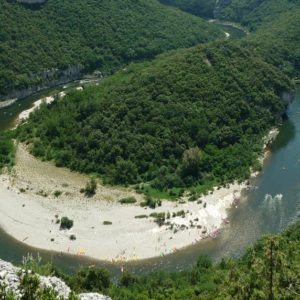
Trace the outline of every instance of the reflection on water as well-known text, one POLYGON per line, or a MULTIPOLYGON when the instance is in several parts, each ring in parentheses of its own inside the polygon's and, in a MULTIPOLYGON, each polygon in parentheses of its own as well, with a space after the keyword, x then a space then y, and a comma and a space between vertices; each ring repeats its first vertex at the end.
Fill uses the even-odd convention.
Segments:
MULTIPOLYGON (((244 250, 263 235, 269 233, 276 233, 281 231, 297 218, 300 202, 300 117, 298 113, 300 109, 300 87, 289 109, 290 119, 283 124, 278 137, 271 147, 272 155, 266 162, 262 173, 251 183, 255 186, 244 193, 244 197, 238 207, 230 210, 230 223, 225 226, 220 236, 213 240, 205 241, 168 256, 125 264, 125 269, 136 273, 142 273, 157 270, 180 270, 193 265, 200 254, 207 254, 215 260, 219 260, 225 256, 238 257, 246 251, 244 250)), ((22 256, 28 252, 39 253, 46 259, 51 261, 68 273, 74 272, 79 266, 93 263, 108 268, 115 275, 120 273, 120 266, 67 255, 61 255, 57 253, 36 250, 17 242, 0 230, 0 258, 17 263, 21 261, 22 256)), ((0 126, 4 124, 0 119, 0 126)))

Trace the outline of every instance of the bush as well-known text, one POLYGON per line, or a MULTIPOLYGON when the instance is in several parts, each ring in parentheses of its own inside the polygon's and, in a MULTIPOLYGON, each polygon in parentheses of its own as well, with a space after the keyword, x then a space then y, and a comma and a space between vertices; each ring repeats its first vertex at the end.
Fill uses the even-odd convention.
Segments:
POLYGON ((68 230, 73 227, 74 222, 72 221, 74 220, 72 220, 67 217, 62 217, 60 223, 60 228, 61 230, 65 229, 69 229, 68 230))
POLYGON ((71 242, 72 241, 76 240, 76 237, 73 233, 70 237, 71 242))
POLYGON ((135 216, 136 219, 140 219, 147 218, 149 217, 146 215, 139 215, 135 216))
POLYGON ((110 281, 110 274, 107 270, 99 268, 84 268, 77 273, 75 280, 75 286, 76 290, 83 291, 90 291, 101 292, 105 289, 109 288, 111 282, 110 281))
POLYGON ((164 223, 166 218, 166 214, 164 212, 158 213, 154 212, 156 213, 152 213, 151 212, 150 217, 152 217, 156 220, 153 220, 160 226, 162 226, 164 223))
POLYGON ((161 206, 161 200, 157 199, 153 199, 150 195, 146 195, 145 202, 144 200, 141 204, 141 207, 143 207, 147 206, 155 210, 156 206, 161 206))
POLYGON ((125 197, 127 198, 123 198, 120 200, 118 201, 122 204, 132 204, 137 202, 137 200, 133 197, 125 197))
POLYGON ((84 190, 81 190, 81 192, 84 191, 85 195, 89 197, 94 196, 96 193, 97 187, 97 183, 95 179, 96 178, 91 178, 89 182, 88 181, 84 190))
POLYGON ((197 264, 197 268, 202 269, 208 269, 212 266, 212 262, 210 258, 209 257, 205 255, 201 255, 198 259, 197 264))
POLYGON ((105 221, 104 220, 103 225, 112 225, 112 222, 110 221, 105 221))
POLYGON ((57 199, 62 193, 62 192, 58 190, 57 189, 54 193, 54 195, 57 199))

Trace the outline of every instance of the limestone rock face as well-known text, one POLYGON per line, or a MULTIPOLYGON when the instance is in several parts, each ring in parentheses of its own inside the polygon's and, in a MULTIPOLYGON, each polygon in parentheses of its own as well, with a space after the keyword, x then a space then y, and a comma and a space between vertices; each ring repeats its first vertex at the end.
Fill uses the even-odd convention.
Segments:
POLYGON ((105 296, 95 293, 86 293, 84 294, 80 294, 79 296, 80 300, 111 300, 111 298, 107 296, 105 296))
MULTIPOLYGON (((19 275, 23 270, 14 266, 10 263, 4 261, 0 259, 0 285, 5 286, 7 291, 9 290, 13 292, 18 300, 22 296, 21 292, 19 288, 20 284, 20 279, 19 275)), ((56 277, 51 277, 36 275, 39 279, 40 283, 40 289, 47 288, 51 288, 55 290, 58 294, 58 295, 64 299, 68 299, 71 289, 60 279, 56 277)), ((80 300, 111 300, 111 298, 97 293, 86 293, 78 295, 80 300)), ((27 272, 30 273, 30 271, 27 272)))

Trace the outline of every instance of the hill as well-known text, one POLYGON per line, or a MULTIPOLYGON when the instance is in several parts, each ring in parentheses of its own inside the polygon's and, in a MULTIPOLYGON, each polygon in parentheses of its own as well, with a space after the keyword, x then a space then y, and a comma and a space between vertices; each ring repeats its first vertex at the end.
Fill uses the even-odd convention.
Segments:
POLYGON ((260 26, 268 23, 274 21, 283 14, 287 12, 291 12, 295 9, 299 8, 300 4, 300 0, 234 0, 229 1, 222 1, 226 3, 221 5, 216 16, 218 18, 232 21, 240 23, 243 25, 248 27, 251 31, 258 29, 260 26))
POLYGON ((151 62, 133 65, 111 77, 106 79, 97 87, 88 88, 82 92, 74 92, 65 98, 41 109, 32 116, 29 121, 18 129, 19 138, 32 144, 32 153, 44 159, 55 161, 57 165, 88 173, 93 172, 101 176, 106 182, 117 184, 151 183, 153 187, 163 192, 177 186, 182 188, 210 183, 219 184, 247 178, 250 172, 249 167, 255 165, 256 159, 261 150, 262 137, 271 127, 276 125, 285 109, 285 104, 280 97, 282 92, 291 90, 292 86, 289 80, 276 68, 262 61, 260 57, 232 43, 226 42, 218 42, 210 45, 186 49, 162 56, 151 62))
POLYGON ((65 0, 50 0, 39 6, 28 6, 14 1, 0 0, 0 99, 14 95, 12 91, 25 89, 53 81, 62 77, 69 78, 79 77, 81 73, 91 72, 98 68, 104 75, 116 70, 129 62, 152 58, 158 54, 171 49, 186 47, 225 36, 218 28, 200 19, 163 5, 156 0, 126 0, 122 1, 112 0, 108 1, 86 0, 69 1, 65 0))
POLYGON ((160 2, 167 5, 174 6, 182 10, 195 15, 207 18, 214 18, 214 11, 216 3, 216 1, 214 0, 160 0, 160 2))
POLYGON ((248 47, 252 51, 258 53, 268 62, 278 67, 289 76, 299 78, 300 74, 300 47, 299 49, 300 41, 300 8, 296 8, 286 13, 283 13, 273 21, 261 26, 254 34, 251 34, 246 38, 240 41, 242 45, 248 47))

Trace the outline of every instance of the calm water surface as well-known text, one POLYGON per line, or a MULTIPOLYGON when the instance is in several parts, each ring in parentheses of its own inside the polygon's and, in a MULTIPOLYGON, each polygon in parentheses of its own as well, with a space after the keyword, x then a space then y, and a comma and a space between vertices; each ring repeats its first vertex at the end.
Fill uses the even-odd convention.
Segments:
MULTIPOLYGON (((265 234, 280 232, 297 219, 300 205, 300 86, 296 93, 295 98, 289 109, 289 120, 282 125, 279 135, 271 147, 272 154, 265 164, 262 173, 252 182, 253 186, 250 191, 245 191, 244 198, 237 208, 232 208, 230 212, 230 223, 222 231, 221 235, 216 239, 203 242, 185 249, 169 256, 125 264, 125 269, 138 274, 156 270, 180 270, 193 265, 200 254, 207 254, 217 261, 225 256, 238 257, 259 238, 265 234)), ((120 274, 120 266, 112 264, 69 255, 34 249, 16 241, 0 229, 0 258, 15 263, 20 263, 22 257, 29 252, 35 254, 39 253, 45 260, 50 260, 57 266, 67 273, 74 273, 80 266, 92 264, 106 267, 115 275, 120 274)), ((6 129, 13 124, 19 112, 29 107, 38 96, 29 98, 6 109, 0 110, 0 130, 6 129)))

